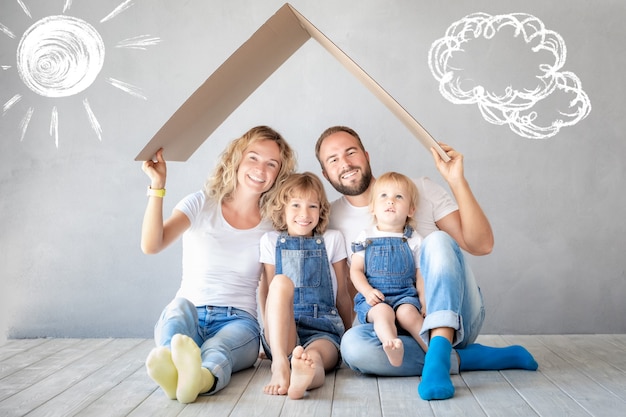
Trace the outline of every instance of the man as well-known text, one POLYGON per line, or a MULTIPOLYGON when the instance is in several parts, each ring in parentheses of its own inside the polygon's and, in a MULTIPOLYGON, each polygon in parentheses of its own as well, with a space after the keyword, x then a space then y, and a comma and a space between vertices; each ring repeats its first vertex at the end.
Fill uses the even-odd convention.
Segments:
MULTIPOLYGON (((446 163, 433 148, 431 150, 437 169, 451 189, 454 199, 440 186, 425 177, 414 180, 419 190, 420 200, 416 217, 418 233, 424 237, 419 266, 424 279, 427 315, 420 335, 429 347, 426 355, 412 337, 406 335, 400 336, 404 345, 404 360, 400 367, 391 367, 371 324, 356 326, 345 334, 341 343, 342 356, 347 365, 355 371, 385 376, 423 376, 418 388, 419 395, 426 400, 451 398, 455 392, 449 375, 460 371, 516 368, 537 370, 537 364, 531 354, 521 346, 495 348, 473 343, 478 335, 484 319, 482 296, 471 271, 465 262, 461 249, 473 255, 485 255, 491 252, 494 242, 491 226, 464 177, 463 156, 448 145, 440 144, 451 160, 446 163)), ((345 126, 335 126, 324 131, 316 143, 316 156, 321 166, 323 175, 342 196, 332 203, 330 228, 341 230, 346 240, 347 248, 360 231, 371 225, 371 214, 368 208, 372 186, 375 180, 371 172, 369 157, 357 132, 345 126)))

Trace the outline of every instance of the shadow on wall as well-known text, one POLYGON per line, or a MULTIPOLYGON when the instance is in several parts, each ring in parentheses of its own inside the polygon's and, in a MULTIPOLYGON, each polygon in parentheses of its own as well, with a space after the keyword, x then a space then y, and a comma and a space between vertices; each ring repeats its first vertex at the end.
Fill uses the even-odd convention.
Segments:
POLYGON ((0 300, 0 346, 4 344, 7 340, 8 326, 8 312, 9 314, 8 307, 6 301, 7 296, 5 290, 4 294, 0 300))
POLYGON ((0 345, 5 344, 9 339, 9 330, 14 318, 16 309, 14 308, 19 300, 21 299, 20 294, 16 287, 15 283, 5 277, 2 283, 2 290, 0 293, 0 345))

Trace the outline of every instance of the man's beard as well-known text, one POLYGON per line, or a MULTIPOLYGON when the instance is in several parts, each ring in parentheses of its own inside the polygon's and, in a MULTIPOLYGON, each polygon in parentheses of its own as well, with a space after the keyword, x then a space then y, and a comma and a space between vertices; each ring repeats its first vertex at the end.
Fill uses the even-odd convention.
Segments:
POLYGON ((343 195, 352 196, 356 196, 360 195, 365 192, 368 188, 371 182, 372 178, 371 169, 367 167, 361 170, 362 176, 360 182, 350 186, 342 184, 340 181, 330 181, 330 182, 334 189, 343 195))

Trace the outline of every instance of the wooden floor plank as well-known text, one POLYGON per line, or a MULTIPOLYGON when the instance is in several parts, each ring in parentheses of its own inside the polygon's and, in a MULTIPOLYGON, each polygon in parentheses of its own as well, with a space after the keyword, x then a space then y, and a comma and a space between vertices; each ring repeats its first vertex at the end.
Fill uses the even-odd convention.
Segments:
POLYGON ((626 355, 622 354, 626 351, 626 343, 622 344, 616 335, 571 335, 569 338, 572 344, 587 351, 589 355, 600 359, 612 365, 626 374, 626 355))
POLYGON ((252 417, 257 416, 276 417, 280 416, 286 397, 284 396, 276 396, 264 394, 263 388, 270 380, 271 374, 269 361, 263 359, 257 367, 255 372, 247 388, 232 411, 229 417, 252 417))
POLYGON ((378 379, 375 377, 358 374, 347 368, 343 367, 336 371, 334 395, 331 416, 377 417, 382 417, 382 410, 379 396, 378 379))
MULTIPOLYGON (((134 380, 132 384, 128 384, 127 380, 139 371, 145 372, 144 362, 146 354, 153 345, 152 341, 135 339, 132 347, 133 340, 128 340, 131 348, 125 352, 120 351, 119 355, 99 369, 84 378, 28 414, 31 417, 61 416, 86 415, 109 416, 126 415, 137 403, 129 407, 125 399, 134 395, 141 386, 134 380), (119 386, 123 383, 128 390, 121 392, 119 386)), ((140 400, 145 399, 151 392, 144 392, 140 400)))
POLYGON ((47 357, 41 359, 4 378, 0 379, 0 408, 11 407, 7 402, 12 396, 20 394, 35 384, 45 381, 44 385, 48 384, 48 378, 74 362, 88 355, 98 348, 112 342, 112 339, 90 339, 88 340, 70 340, 66 347, 47 357))
POLYGON ((549 417, 557 415, 565 415, 573 417, 585 417, 590 415, 580 405, 543 374, 540 357, 544 355, 552 355, 553 353, 544 349, 544 345, 537 341, 533 343, 526 337, 507 336, 503 338, 498 336, 487 339, 487 344, 494 346, 522 345, 528 349, 539 362, 539 370, 535 372, 522 370, 506 370, 500 372, 503 376, 536 413, 537 415, 549 417))
POLYGON ((33 345, 25 344, 23 349, 13 349, 11 355, 4 355, 4 349, 0 350, 0 357, 4 356, 4 360, 0 358, 0 380, 27 367, 52 356, 54 354, 77 343, 75 339, 37 339, 40 343, 33 345))
MULTIPOLYGON (((38 347, 55 342, 60 339, 25 339, 24 341, 20 340, 10 340, 5 344, 0 347, 0 365, 6 362, 11 363, 9 360, 17 356, 22 357, 28 357, 28 352, 35 352, 38 347)), ((3 372, 0 372, 0 379, 8 374, 3 372)))
POLYGON ((214 395, 205 395, 201 396, 193 403, 187 405, 181 413, 179 417, 230 416, 233 410, 237 405, 246 391, 249 389, 250 383, 257 373, 259 361, 255 366, 236 373, 232 375, 230 383, 223 389, 214 395))
POLYGON ((73 360, 69 361, 65 366, 50 374, 46 378, 31 381, 32 385, 4 400, 0 405, 10 415, 23 415, 35 409, 101 368, 125 351, 137 344, 137 340, 125 339, 115 339, 103 345, 96 340, 90 341, 96 348, 77 353, 73 360))
POLYGON ((55 339, 10 340, 0 347, 0 417, 37 416, 177 417, 210 416, 247 417, 253 416, 274 417, 349 417, 358 416, 371 417, 422 416, 427 417, 470 416, 534 416, 549 417, 560 415, 579 417, 618 415, 626 404, 626 335, 540 335, 536 336, 490 335, 479 337, 478 342, 494 346, 521 344, 533 354, 540 365, 537 372, 518 370, 468 372, 452 376, 456 396, 446 401, 422 401, 417 393, 420 377, 388 378, 359 375, 344 366, 327 374, 324 386, 306 393, 302 400, 291 400, 284 396, 271 396, 263 393, 263 388, 270 380, 270 361, 260 359, 253 368, 236 373, 227 387, 215 395, 199 397, 195 403, 185 405, 169 399, 148 376, 145 369, 145 359, 153 344, 151 339, 55 339))
POLYGON ((430 401, 429 403, 435 416, 440 417, 478 417, 487 416, 463 379, 460 375, 452 375, 451 377, 455 390, 454 398, 442 401, 430 401))
MULTIPOLYGON (((306 393, 304 398, 300 400, 294 400, 286 399, 281 412, 280 417, 306 417, 331 416, 336 376, 336 371, 334 370, 327 373, 325 378, 324 385, 316 389, 311 390, 306 393)), ((267 360, 267 366, 272 365, 267 360)))
POLYGON ((382 413, 383 417, 406 416, 410 416, 417 415, 421 417, 430 417, 435 416, 429 402, 422 400, 419 396, 417 389, 420 381, 420 377, 390 377, 388 378, 378 378, 379 394, 382 413))
MULTIPOLYGON (((86 417, 119 417, 126 416, 133 412, 137 407, 137 405, 142 403, 153 394, 157 388, 151 384, 145 383, 148 378, 143 364, 126 378, 111 388, 98 398, 87 405, 78 412, 75 416, 86 417)), ((178 413, 182 408, 177 401, 167 400, 173 404, 178 413)), ((159 410, 150 417, 159 416, 164 416, 162 410, 159 410)), ((174 413, 171 415, 178 415, 174 413)))
MULTIPOLYGON (((596 349, 589 350, 581 348, 581 346, 573 342, 575 339, 570 336, 551 336, 548 342, 546 341, 552 350, 597 384, 616 397, 625 401, 622 407, 626 406, 626 373, 604 360, 596 353, 596 349)), ((601 336, 589 336, 594 339, 594 346, 603 344, 601 336)), ((615 351, 613 356, 622 356, 619 351, 615 351)))
POLYGON ((576 365, 566 360, 557 346, 551 346, 551 342, 557 343, 554 336, 540 336, 526 339, 524 346, 532 350, 540 366, 540 372, 589 414, 595 416, 614 416, 615 410, 623 410, 624 402, 617 398, 578 369, 576 365))
MULTIPOLYGON (((133 409, 128 415, 134 417, 170 417, 179 416, 181 412, 185 409, 186 405, 182 404, 175 400, 171 400, 153 383, 149 384, 152 393, 143 401, 137 403, 133 409)), ((145 382, 148 377, 144 371, 138 371, 137 375, 132 379, 136 379, 141 386, 145 388, 145 382)))
POLYGON ((199 396, 195 402, 190 404, 182 404, 175 400, 170 400, 158 386, 150 379, 145 370, 143 370, 136 375, 139 384, 147 387, 153 391, 151 395, 137 405, 128 415, 131 417, 152 417, 157 416, 161 417, 178 416, 183 417, 229 415, 247 388, 252 377, 256 371, 255 366, 251 368, 238 372, 233 375, 229 385, 215 395, 205 395, 199 396))
POLYGON ((39 338, 37 339, 12 339, 5 342, 0 348, 0 362, 2 362, 13 356, 21 354, 30 350, 38 346, 45 344, 54 339, 39 338))
POLYGON ((486 371, 475 371, 462 373, 463 379, 481 407, 487 415, 495 417, 533 416, 537 416, 537 414, 500 372, 486 371))

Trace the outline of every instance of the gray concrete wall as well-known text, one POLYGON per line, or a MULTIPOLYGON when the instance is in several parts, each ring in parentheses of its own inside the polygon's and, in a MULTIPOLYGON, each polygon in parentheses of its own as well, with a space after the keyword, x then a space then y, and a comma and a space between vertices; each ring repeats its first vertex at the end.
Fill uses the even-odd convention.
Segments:
MULTIPOLYGON (((466 175, 493 225, 497 243, 491 256, 469 259, 484 291, 488 313, 483 333, 626 333, 626 329, 625 184, 626 127, 623 70, 626 7, 622 1, 453 1, 295 0, 291 3, 398 100, 438 140, 449 143, 465 155, 466 175), (514 12, 532 16, 524 27, 530 44, 505 27, 491 39, 479 38, 464 44, 465 53, 457 52, 442 66, 463 78, 462 89, 482 85, 504 94, 508 85, 518 92, 537 84, 537 77, 552 69, 543 88, 509 107, 497 96, 481 113, 476 97, 443 96, 432 63, 442 62, 428 52, 455 22, 489 30, 488 17, 470 22, 467 17, 479 11, 514 23, 514 12), (520 123, 507 125, 515 113, 510 107, 522 108, 520 123), (553 50, 530 50, 543 42, 553 50), (535 110, 537 130, 528 123, 535 110), (556 119, 564 120, 563 128, 553 128, 556 119)), ((0 192, 0 336, 5 337, 148 337, 161 308, 173 297, 180 279, 180 242, 158 255, 148 256, 140 253, 139 238, 148 180, 135 156, 187 97, 281 5, 282 1, 123 1, 75 2, 64 12, 64 0, 31 0, 22 8, 18 2, 4 1, 0 15, 0 192), (90 24, 101 37, 103 67, 81 91, 62 90, 67 95, 58 98, 49 91, 37 92, 28 77, 47 68, 29 68, 19 62, 27 38, 34 40, 33 28, 47 21, 64 21, 58 16, 72 16, 90 24)), ((347 124, 360 132, 371 155, 375 174, 394 169, 412 176, 427 175, 442 183, 428 152, 380 102, 314 41, 309 41, 250 97, 214 133, 187 162, 170 163, 165 209, 168 213, 181 197, 200 188, 226 143, 256 124, 270 124, 285 136, 299 153, 299 168, 320 173, 312 148, 320 132, 330 125, 347 124)))

